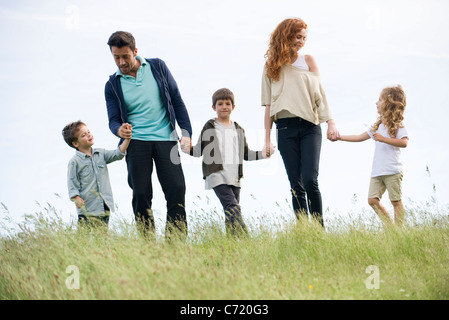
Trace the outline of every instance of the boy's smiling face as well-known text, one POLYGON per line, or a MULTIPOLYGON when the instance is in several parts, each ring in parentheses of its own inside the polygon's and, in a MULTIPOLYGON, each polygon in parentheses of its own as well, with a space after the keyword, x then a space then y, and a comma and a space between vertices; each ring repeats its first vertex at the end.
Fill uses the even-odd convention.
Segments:
POLYGON ((218 119, 223 120, 229 120, 231 112, 234 110, 235 106, 230 99, 218 99, 215 104, 215 105, 212 106, 213 110, 217 112, 218 119))
POLYGON ((74 147, 80 150, 87 150, 93 146, 94 142, 94 138, 87 127, 88 126, 82 125, 84 126, 81 126, 77 134, 77 141, 73 142, 74 147))

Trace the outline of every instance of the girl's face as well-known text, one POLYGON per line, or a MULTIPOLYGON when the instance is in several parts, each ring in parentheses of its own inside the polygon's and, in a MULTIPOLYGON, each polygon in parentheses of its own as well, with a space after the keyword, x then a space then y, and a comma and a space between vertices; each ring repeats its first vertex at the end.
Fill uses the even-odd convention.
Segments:
POLYGON ((306 29, 303 29, 297 33, 293 41, 293 47, 295 51, 299 51, 305 44, 307 36, 307 32, 306 29))
POLYGON ((382 107, 385 101, 382 96, 379 96, 379 100, 376 103, 378 113, 381 114, 382 112, 382 107))

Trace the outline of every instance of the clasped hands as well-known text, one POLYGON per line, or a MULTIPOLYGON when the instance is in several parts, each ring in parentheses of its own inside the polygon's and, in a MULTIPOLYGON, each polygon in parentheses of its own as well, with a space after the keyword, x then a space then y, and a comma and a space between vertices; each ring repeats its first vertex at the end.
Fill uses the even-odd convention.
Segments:
POLYGON ((119 128, 117 133, 119 137, 123 138, 124 139, 131 139, 132 135, 132 125, 128 123, 123 123, 119 128))
MULTIPOLYGON (((192 142, 191 138, 184 136, 180 139, 181 149, 184 153, 190 153, 190 151, 192 148, 192 142)), ((262 156, 263 158, 267 158, 274 154, 275 150, 276 147, 273 144, 269 143, 268 142, 269 148, 267 148, 267 144, 266 146, 265 144, 262 150, 262 156)))
POLYGON ((328 126, 327 135, 328 140, 334 142, 340 139, 340 134, 336 127, 335 122, 332 120, 328 120, 327 122, 328 126))
MULTIPOLYGON (((128 123, 123 123, 119 128, 117 133, 119 137, 123 138, 124 139, 130 139, 132 136, 132 125, 128 123)), ((191 148, 192 143, 190 138, 185 136, 184 136, 179 140, 181 145, 181 150, 186 153, 189 153, 191 148)))

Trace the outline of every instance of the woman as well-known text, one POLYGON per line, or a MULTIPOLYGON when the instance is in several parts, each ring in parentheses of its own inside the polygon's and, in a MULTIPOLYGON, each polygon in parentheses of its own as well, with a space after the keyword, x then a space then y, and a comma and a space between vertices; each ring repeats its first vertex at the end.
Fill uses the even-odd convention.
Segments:
POLYGON ((270 140, 272 123, 276 123, 278 134, 278 147, 283 160, 291 187, 293 208, 298 219, 301 213, 309 212, 323 225, 323 215, 321 195, 318 184, 319 163, 322 137, 320 123, 327 122, 328 126, 327 134, 328 140, 337 141, 339 134, 331 115, 325 94, 322 88, 317 65, 313 57, 309 55, 301 55, 297 52, 305 45, 307 34, 307 25, 303 20, 295 18, 285 20, 279 24, 271 36, 269 47, 265 56, 266 60, 262 82, 262 106, 265 106, 265 125, 266 135, 264 148, 268 156, 272 148, 270 140))

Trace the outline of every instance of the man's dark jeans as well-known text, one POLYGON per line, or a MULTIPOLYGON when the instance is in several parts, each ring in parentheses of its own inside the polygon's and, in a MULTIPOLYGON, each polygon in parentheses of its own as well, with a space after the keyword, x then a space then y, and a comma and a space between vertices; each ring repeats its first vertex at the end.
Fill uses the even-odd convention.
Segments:
POLYGON ((187 233, 187 223, 185 207, 185 193, 186 189, 184 176, 177 147, 177 142, 173 141, 149 141, 131 140, 127 153, 126 159, 128 171, 128 182, 133 192, 132 204, 136 222, 143 224, 143 232, 149 231, 154 234, 155 230, 154 218, 151 210, 153 193, 152 182, 151 178, 153 170, 153 160, 156 167, 157 176, 163 190, 167 204, 167 215, 166 236, 175 231, 180 231, 184 237, 187 233))
POLYGON ((297 117, 280 119, 276 122, 278 142, 278 147, 283 160, 291 187, 293 208, 298 219, 300 214, 310 212, 323 225, 322 199, 318 184, 319 164, 322 139, 321 127, 297 117))

